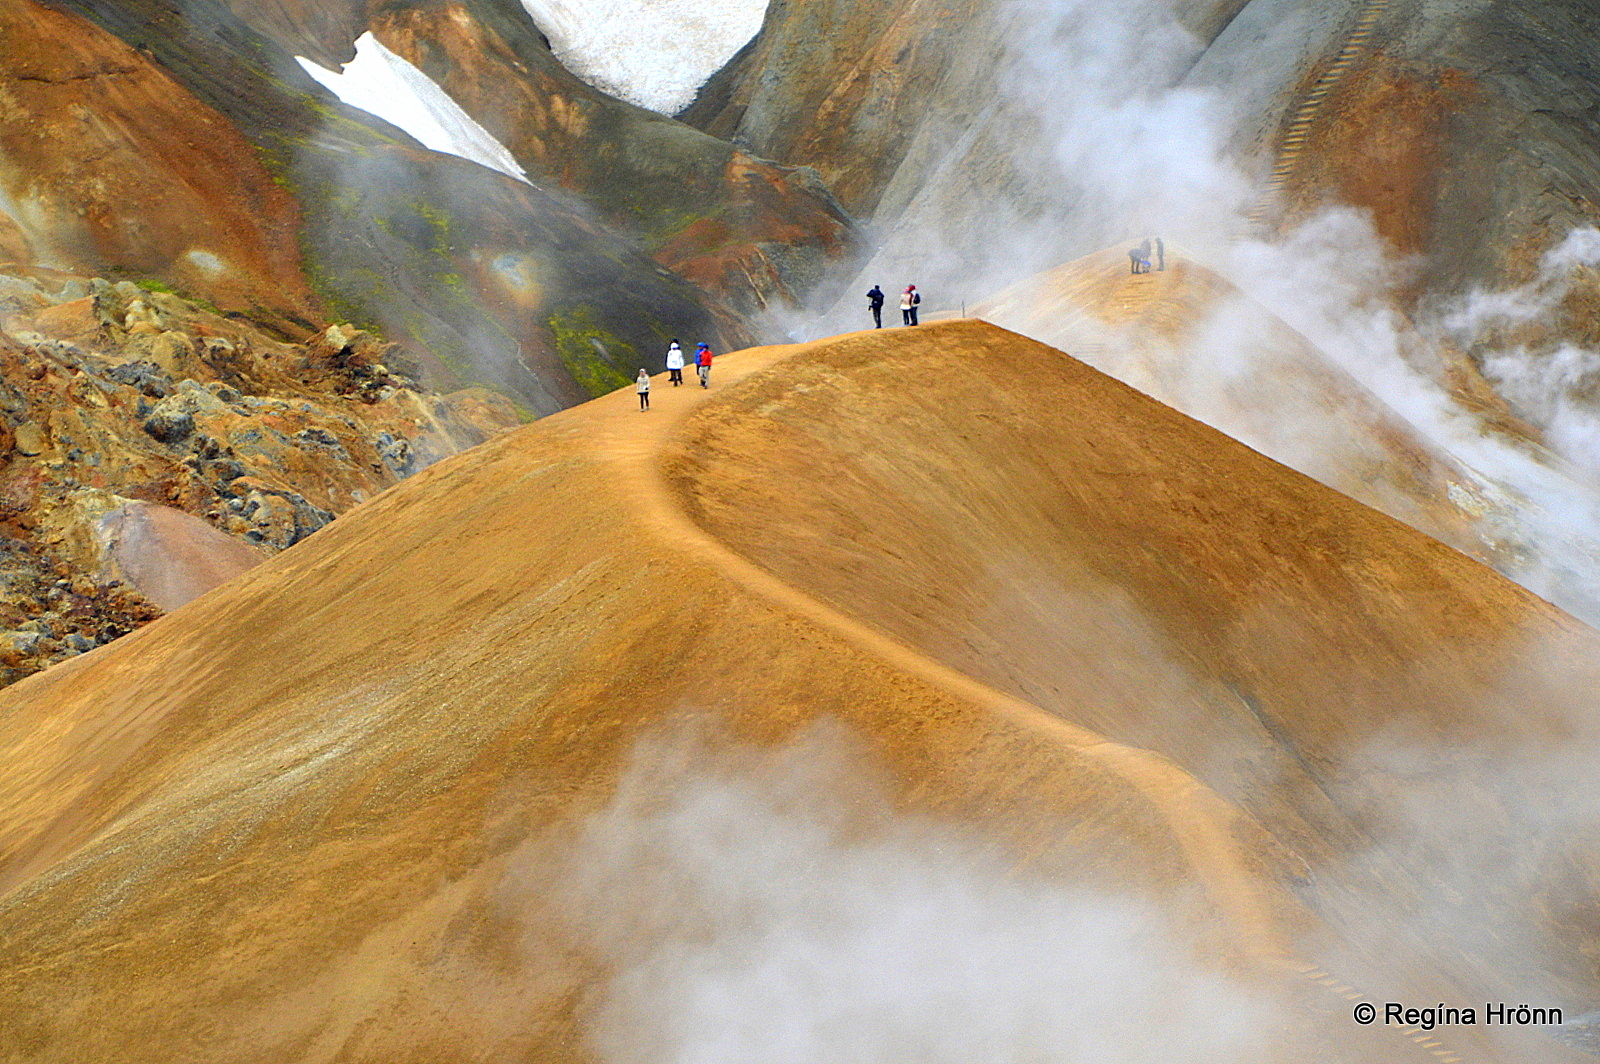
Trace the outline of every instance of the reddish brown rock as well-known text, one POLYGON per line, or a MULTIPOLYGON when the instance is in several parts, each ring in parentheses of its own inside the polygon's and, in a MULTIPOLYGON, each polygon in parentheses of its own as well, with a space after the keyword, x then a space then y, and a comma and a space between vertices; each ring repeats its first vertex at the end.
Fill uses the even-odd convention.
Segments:
POLYGON ((280 342, 245 322, 224 318, 180 298, 131 285, 50 276, 48 284, 6 277, 10 313, 0 334, 0 630, 34 620, 55 634, 19 642, 12 660, 0 660, 0 685, 126 633, 308 536, 411 474, 522 420, 510 401, 480 389, 446 397, 421 392, 375 337, 349 326, 330 326, 318 335, 315 349, 280 342))
POLYGON ((8 243, 25 261, 70 269, 155 279, 293 331, 317 317, 316 303, 302 274, 297 239, 300 214, 293 197, 273 182, 254 149, 227 120, 192 96, 146 55, 87 22, 28 0, 0 0, 0 141, 0 186, 6 197, 8 243))

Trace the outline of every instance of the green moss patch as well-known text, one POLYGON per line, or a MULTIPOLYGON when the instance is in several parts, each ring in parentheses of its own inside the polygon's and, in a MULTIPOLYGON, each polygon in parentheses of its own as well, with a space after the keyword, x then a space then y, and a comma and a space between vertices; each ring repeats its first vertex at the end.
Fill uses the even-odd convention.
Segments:
POLYGON ((642 363, 635 347, 604 328, 592 306, 580 304, 553 315, 549 320, 559 359, 576 382, 591 398, 603 395, 626 385, 632 380, 636 368, 642 363))

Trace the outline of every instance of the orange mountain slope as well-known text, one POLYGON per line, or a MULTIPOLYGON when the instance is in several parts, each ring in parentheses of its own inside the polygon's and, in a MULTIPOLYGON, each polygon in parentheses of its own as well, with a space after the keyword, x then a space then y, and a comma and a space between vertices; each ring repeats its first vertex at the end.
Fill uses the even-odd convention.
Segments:
MULTIPOLYGON (((1088 255, 1019 283, 974 309, 974 315, 1041 339, 1298 470, 1501 569, 1514 568, 1524 545, 1517 534, 1515 491, 1464 463, 1329 355, 1222 276, 1178 249, 1169 249, 1165 271, 1130 275, 1126 253, 1120 247, 1088 255)), ((1559 464, 1538 445, 1536 430, 1512 417, 1467 359, 1457 356, 1453 364, 1415 366, 1414 380, 1403 384, 1397 366, 1389 390, 1402 401, 1427 408, 1432 394, 1476 418, 1482 434, 1495 436, 1536 461, 1559 464)), ((1429 357, 1453 357, 1435 345, 1427 348, 1429 357)))
MULTIPOLYGON (((710 391, 656 382, 649 413, 625 390, 556 415, 430 468, 257 569, 125 639, 0 692, 0 1016, 0 1060, 622 1060, 602 1018, 622 987, 691 973, 631 972, 571 915, 570 846, 627 786, 641 739, 693 725, 720 741, 781 745, 819 721, 837 721, 881 774, 896 815, 937 820, 1027 883, 1133 900, 1160 915, 1197 967, 1274 1001, 1278 1018, 1251 1037, 1251 1060, 1437 1060, 1441 1043, 1466 1060, 1563 1061, 1567 1051, 1542 1033, 1462 1028, 1426 1045, 1411 1031, 1351 1024, 1347 994, 1544 994, 1569 1008, 1586 993, 1583 928, 1509 881, 1484 894, 1482 912, 1540 961, 1538 986, 1477 938, 1428 935, 1420 921, 1444 872, 1396 826, 1394 812, 1437 797, 1484 827, 1478 837, 1518 857, 1592 867, 1592 855, 1531 837, 1486 760, 1571 736, 1563 685, 1508 687, 1532 647, 1558 648, 1565 675, 1600 664, 1594 633, 1487 569, 1044 346, 979 322, 951 322, 719 358, 710 391), (1374 760, 1373 744, 1407 736, 1405 767, 1374 760)), ((683 886, 661 870, 605 883, 579 910, 649 901, 683 886)), ((695 778, 693 759, 662 768, 664 780, 695 778)))

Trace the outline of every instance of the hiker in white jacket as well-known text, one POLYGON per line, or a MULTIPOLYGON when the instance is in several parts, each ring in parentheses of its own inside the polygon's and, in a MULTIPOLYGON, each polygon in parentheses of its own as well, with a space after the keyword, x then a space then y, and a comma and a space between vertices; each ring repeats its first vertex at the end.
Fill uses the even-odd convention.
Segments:
POLYGON ((673 338, 666 356, 666 366, 670 375, 670 382, 675 386, 683 384, 682 371, 685 365, 685 356, 677 340, 673 338))
POLYGON ((636 389, 639 399, 641 411, 647 411, 649 407, 650 378, 645 369, 640 368, 636 382, 636 389))
POLYGON ((918 326, 918 310, 921 300, 921 296, 916 290, 915 285, 908 285, 901 297, 900 304, 904 326, 918 326))

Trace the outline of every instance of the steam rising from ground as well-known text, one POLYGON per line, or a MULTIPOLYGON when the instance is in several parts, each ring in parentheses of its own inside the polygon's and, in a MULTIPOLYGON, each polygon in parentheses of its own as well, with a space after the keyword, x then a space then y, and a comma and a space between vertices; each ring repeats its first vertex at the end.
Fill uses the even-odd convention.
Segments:
POLYGON ((893 291, 912 281, 928 294, 927 311, 974 303, 1023 277, 1117 242, 1159 232, 1193 247, 1218 245, 1231 234, 1252 198, 1249 180, 1225 151, 1233 116, 1221 91, 1180 82, 1204 47, 1180 22, 1176 6, 1164 0, 1015 0, 991 5, 962 32, 999 56, 990 68, 948 72, 939 103, 956 114, 936 114, 924 122, 905 165, 874 220, 881 246, 818 332, 860 325, 860 292, 876 282, 893 291))
POLYGON ((1463 348, 1480 354, 1486 374, 1509 401, 1544 430, 1551 445, 1564 456, 1590 469, 1600 466, 1600 417, 1594 402, 1600 387, 1600 351, 1559 336, 1560 316, 1583 278, 1592 282, 1600 265, 1600 229, 1585 227, 1571 231, 1563 241, 1543 255, 1536 277, 1526 285, 1500 292, 1477 291, 1445 313, 1441 323, 1446 336, 1463 348))
POLYGON ((1268 1006, 1245 988, 1201 966, 1183 946, 1184 936, 1156 911, 1140 902, 1019 876, 952 827, 897 813, 844 736, 825 728, 784 751, 727 750, 679 737, 644 743, 609 808, 588 820, 566 861, 558 902, 581 949, 597 953, 611 973, 590 1025, 593 1046, 608 1064, 721 1064, 732 1061, 959 1064, 972 1061, 1063 1064, 1151 1064, 1171 1060, 1241 1064, 1263 1059, 1257 1041, 1272 1028, 1268 1006))
MULTIPOLYGON (((1293 89, 1199 84, 1192 73, 1205 51, 1170 0, 1023 0, 995 6, 965 32, 988 37, 1001 57, 989 71, 948 73, 942 92, 966 76, 963 92, 947 91, 943 107, 968 109, 930 117, 875 221, 881 246, 838 305, 811 321, 778 324, 804 337, 863 327, 865 289, 878 282, 890 293, 913 281, 924 294, 924 314, 967 308, 1030 275, 1117 243, 1129 246, 1152 234, 1227 277, 1252 300, 1308 338, 1333 368, 1357 382, 1461 472, 1451 499, 1480 531, 1483 555, 1511 577, 1589 620, 1600 620, 1600 491, 1592 475, 1528 443, 1496 435, 1448 391, 1446 341, 1471 350, 1517 411, 1544 427, 1555 450, 1591 469, 1600 451, 1600 421, 1588 409, 1600 380, 1600 354, 1575 343, 1494 346, 1484 325, 1549 320, 1571 289, 1565 277, 1600 257, 1600 239, 1578 232, 1547 258, 1539 279, 1511 293, 1485 294, 1414 327, 1397 309, 1410 264, 1395 260, 1364 213, 1345 207, 1323 210, 1274 240, 1255 236, 1250 210, 1263 199, 1257 167, 1235 153, 1241 121, 1229 100, 1293 89)), ((1351 437, 1351 423, 1326 396, 1291 405, 1274 426, 1256 382, 1273 379, 1272 363, 1261 360, 1260 311, 1226 304, 1196 326, 1182 354, 1188 369, 1161 378, 1159 398, 1320 479, 1355 451, 1371 470, 1382 448, 1351 437)), ((1062 346, 1052 325, 1001 316, 1001 323, 1062 346)), ((1154 391, 1131 367, 1093 358, 1101 368, 1154 391)), ((1245 78, 1285 76, 1269 63, 1245 78)), ((1334 486, 1361 494, 1355 481, 1334 486)), ((1123 337, 1094 337, 1114 347, 1123 337)))

